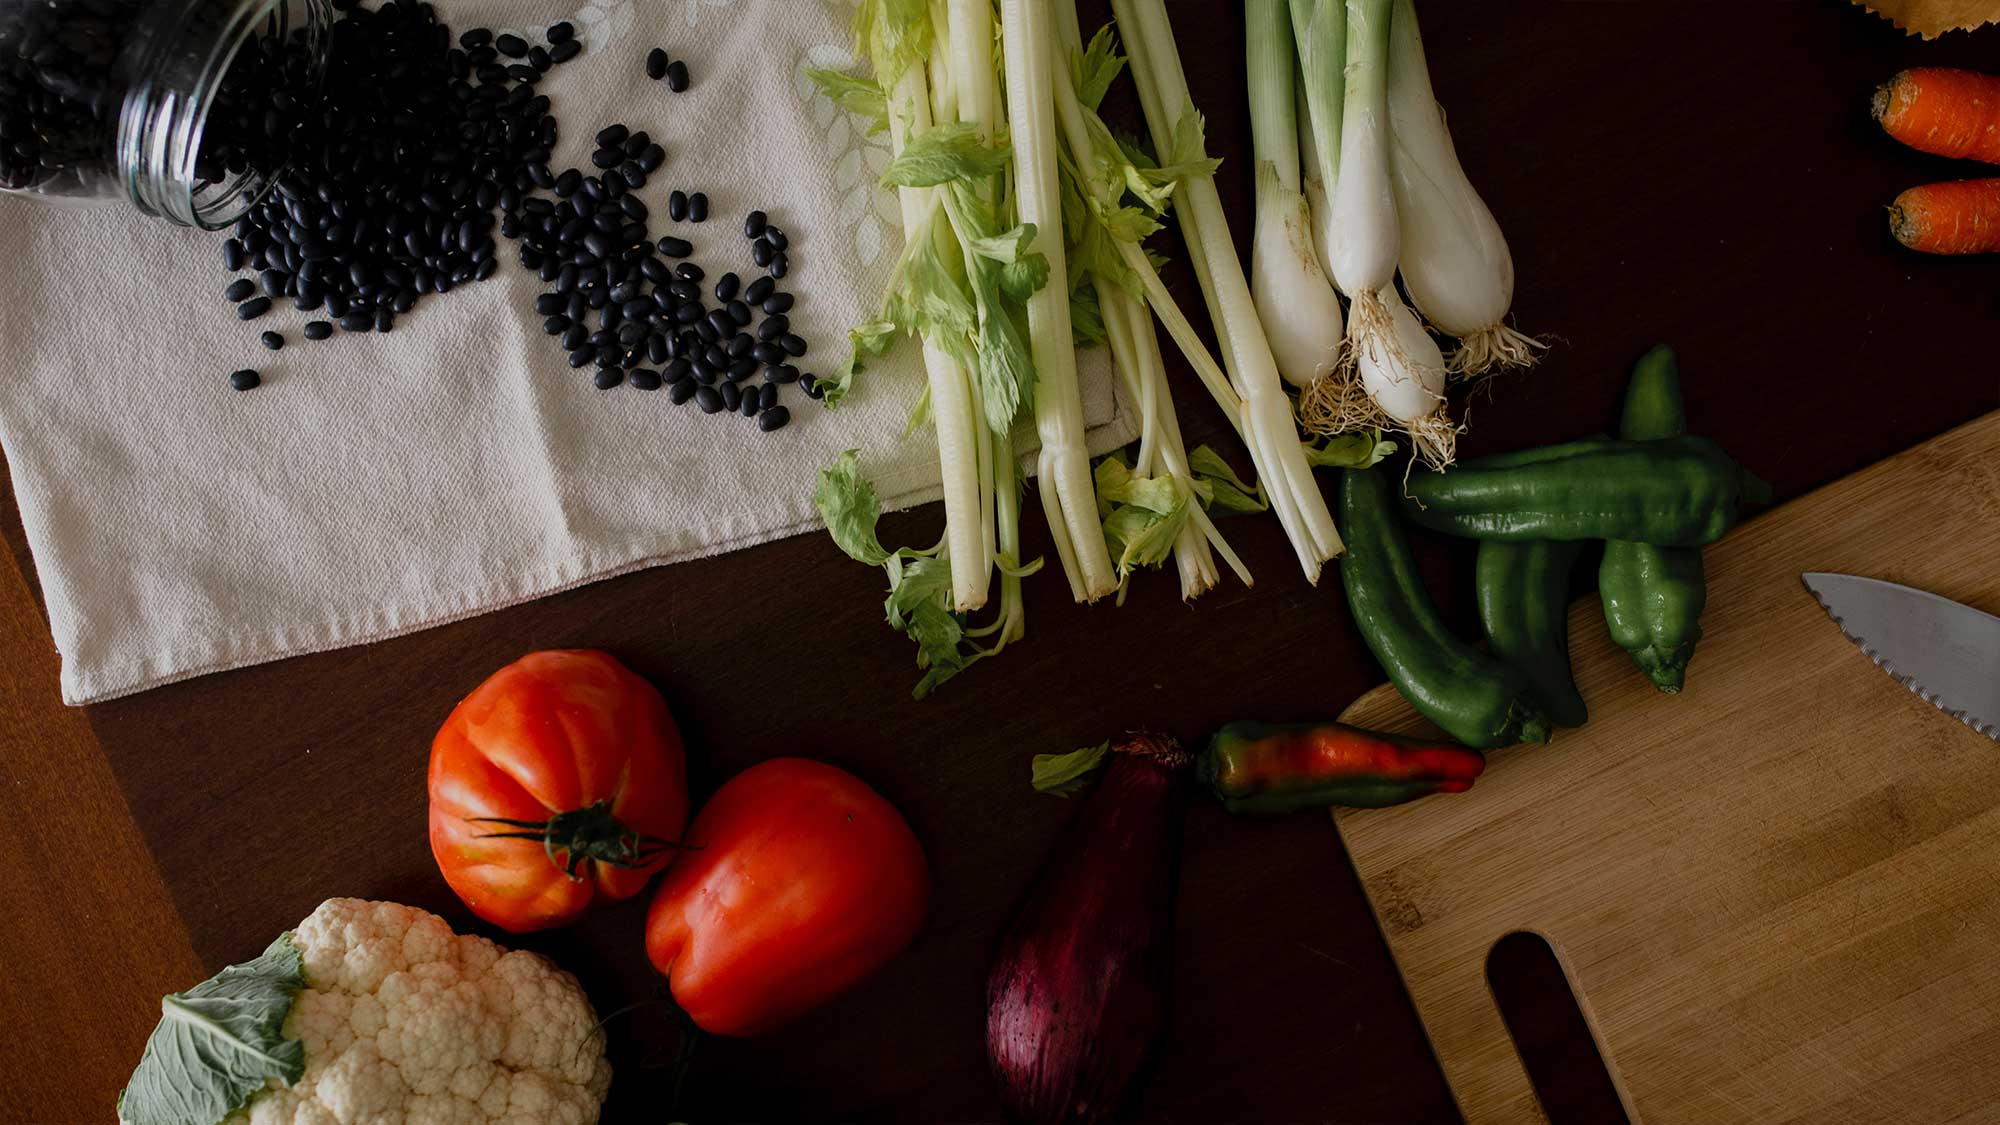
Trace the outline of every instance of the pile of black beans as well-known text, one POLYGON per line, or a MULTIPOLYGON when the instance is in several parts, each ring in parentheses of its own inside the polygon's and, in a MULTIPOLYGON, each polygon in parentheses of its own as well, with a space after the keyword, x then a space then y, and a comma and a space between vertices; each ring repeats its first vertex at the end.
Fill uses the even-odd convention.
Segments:
MULTIPOLYGON (((533 183, 526 170, 547 160, 558 134, 548 97, 535 92, 542 75, 581 49, 568 34, 552 49, 496 42, 491 30, 468 31, 456 43, 429 3, 393 0, 371 11, 348 0, 334 0, 341 17, 332 26, 325 81, 308 103, 281 71, 266 89, 273 111, 289 122, 280 141, 292 164, 271 193, 240 220, 222 250, 227 269, 258 271, 254 289, 241 278, 224 291, 242 320, 253 320, 287 297, 302 311, 323 310, 347 331, 387 331, 425 295, 490 277, 498 270, 494 208, 516 209, 533 183)), ((308 339, 330 335, 328 322, 308 324, 308 339)), ((223 160, 240 158, 239 144, 216 156, 223 160)), ((224 129, 225 139, 263 130, 224 129)))
MULTIPOLYGON (((599 131, 590 171, 549 166, 559 130, 548 99, 534 90, 539 77, 582 50, 568 22, 546 29, 546 47, 478 27, 453 38, 430 4, 391 0, 372 12, 348 0, 333 0, 338 11, 325 89, 310 105, 288 107, 284 138, 292 168, 223 245, 230 270, 256 270, 224 291, 244 321, 262 317, 280 298, 328 316, 305 324, 305 339, 326 340, 334 330, 386 332, 425 295, 488 278, 498 271, 496 236, 519 242, 519 261, 552 286, 534 302, 546 333, 560 339, 572 368, 592 367, 597 388, 666 389, 672 402, 754 418, 767 433, 791 420, 778 390, 794 382, 812 398, 824 395, 816 380, 795 366, 809 346, 789 322, 794 297, 776 287, 786 271, 786 235, 757 210, 743 224, 752 261, 767 271, 749 282, 727 272, 712 283, 713 307, 705 303, 705 271, 691 259, 694 243, 678 236, 651 237, 650 210, 638 195, 667 162, 666 146, 621 122, 599 131)), ((669 197, 669 220, 696 224, 707 219, 707 196, 675 190, 669 197)), ((230 383, 241 391, 258 385, 256 372, 236 372, 230 383)), ((286 340, 268 330, 260 340, 275 352, 286 340)), ((666 73, 685 75, 686 62, 673 59, 666 73)))

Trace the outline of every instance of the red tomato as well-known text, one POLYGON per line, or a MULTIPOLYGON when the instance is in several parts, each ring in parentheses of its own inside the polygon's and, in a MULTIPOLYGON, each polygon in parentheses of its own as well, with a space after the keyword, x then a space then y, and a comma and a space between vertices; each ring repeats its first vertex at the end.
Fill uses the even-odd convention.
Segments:
POLYGON ((479 917, 516 933, 566 924, 582 914, 599 894, 615 899, 631 898, 672 859, 689 811, 683 745, 663 700, 653 687, 605 653, 585 650, 535 652, 496 672, 457 706, 434 739, 429 769, 431 849, 448 884, 479 917))
POLYGON ((664 879, 648 913, 648 957, 669 980, 674 999, 699 1027, 717 1034, 746 1037, 774 1029, 840 993, 891 960, 917 933, 928 903, 928 870, 921 847, 900 813, 865 783, 836 767, 806 759, 786 758, 764 762, 732 778, 699 812, 688 836, 690 847, 664 879))

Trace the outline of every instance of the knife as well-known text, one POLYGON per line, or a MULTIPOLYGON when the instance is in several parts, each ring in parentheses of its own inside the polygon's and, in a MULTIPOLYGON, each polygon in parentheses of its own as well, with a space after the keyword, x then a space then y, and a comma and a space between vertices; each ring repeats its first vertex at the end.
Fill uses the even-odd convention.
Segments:
POLYGON ((1800 578, 1843 634, 1881 669, 1923 699, 1982 734, 2000 743, 2000 618, 1940 596, 1883 580, 1833 573, 1803 573, 1800 578))

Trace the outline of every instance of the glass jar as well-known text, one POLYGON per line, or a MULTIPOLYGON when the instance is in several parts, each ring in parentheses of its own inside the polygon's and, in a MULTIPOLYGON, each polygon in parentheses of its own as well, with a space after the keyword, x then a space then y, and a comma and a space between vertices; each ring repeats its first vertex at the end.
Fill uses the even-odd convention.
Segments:
POLYGON ((330 0, 0 0, 0 191, 58 201, 125 200, 143 212, 180 225, 218 230, 247 211, 285 170, 297 124, 288 113, 317 90, 323 76, 332 14, 330 0))

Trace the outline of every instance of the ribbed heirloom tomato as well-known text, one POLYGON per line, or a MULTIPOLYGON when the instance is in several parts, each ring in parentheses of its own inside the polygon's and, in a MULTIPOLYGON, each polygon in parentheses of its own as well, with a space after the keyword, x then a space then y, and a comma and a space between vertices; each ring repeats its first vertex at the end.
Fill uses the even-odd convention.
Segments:
POLYGON ((689 811, 683 745, 663 699, 652 686, 602 651, 571 650, 535 652, 496 672, 457 706, 434 739, 429 770, 430 836, 433 853, 448 884, 478 916, 515 933, 567 924, 583 913, 600 894, 613 899, 631 898, 672 859, 689 811))
POLYGON ((921 847, 901 814, 865 783, 834 766, 804 759, 782 758, 761 763, 730 780, 703 806, 688 834, 689 848, 664 879, 648 913, 648 957, 668 979, 675 1001, 704 1031, 731 1036, 750 1036, 774 1029, 836 995, 890 961, 915 936, 928 906, 928 870, 921 847))

